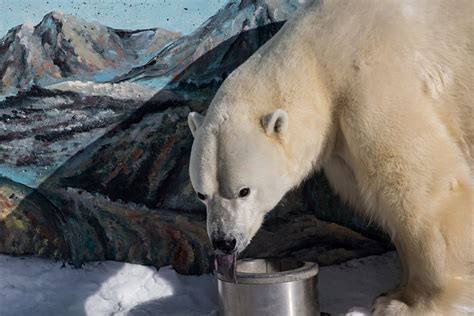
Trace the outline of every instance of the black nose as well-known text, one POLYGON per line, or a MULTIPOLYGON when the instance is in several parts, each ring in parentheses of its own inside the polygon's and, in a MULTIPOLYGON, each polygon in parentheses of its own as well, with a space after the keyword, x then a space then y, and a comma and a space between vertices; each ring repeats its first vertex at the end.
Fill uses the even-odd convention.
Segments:
POLYGON ((236 245, 236 239, 232 239, 218 238, 214 239, 213 237, 212 242, 212 244, 215 250, 218 250, 226 254, 230 254, 230 253, 234 252, 236 245))

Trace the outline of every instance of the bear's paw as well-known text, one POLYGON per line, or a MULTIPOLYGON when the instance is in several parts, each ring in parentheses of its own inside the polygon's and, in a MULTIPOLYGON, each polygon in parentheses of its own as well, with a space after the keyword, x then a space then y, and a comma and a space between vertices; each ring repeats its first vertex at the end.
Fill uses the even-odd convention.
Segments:
POLYGON ((400 300, 400 289, 394 289, 377 297, 374 301, 371 314, 374 316, 404 316, 411 315, 409 308, 407 304, 400 300))

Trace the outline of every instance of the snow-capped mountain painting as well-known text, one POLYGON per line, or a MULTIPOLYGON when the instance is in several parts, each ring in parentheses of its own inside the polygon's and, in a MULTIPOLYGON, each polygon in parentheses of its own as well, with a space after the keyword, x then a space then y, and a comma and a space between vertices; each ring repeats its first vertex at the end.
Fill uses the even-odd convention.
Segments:
MULTIPOLYGON (((87 260, 116 260, 157 266, 172 265, 179 273, 198 274, 212 270, 212 252, 205 229, 205 209, 197 200, 189 182, 188 161, 192 138, 187 126, 187 114, 192 110, 204 113, 222 81, 280 29, 285 22, 315 0, 196 0, 162 1, 131 0, 111 6, 109 1, 68 1, 68 7, 61 1, 44 1, 44 7, 58 6, 48 12, 38 9, 37 2, 18 0, 1 9, 11 24, 0 43, 0 253, 23 255, 32 254, 69 261, 78 267, 87 260), (21 4, 28 10, 42 13, 35 22, 14 20, 21 4)), ((347 209, 330 190, 323 176, 319 174, 315 181, 310 181, 288 195, 267 219, 264 226, 244 255, 253 256, 295 256, 305 260, 316 260, 323 264, 331 264, 357 257, 384 252, 390 247, 377 230, 348 215, 347 209), (277 239, 291 234, 292 239, 277 239)))
POLYGON ((250 1, 230 0, 188 35, 182 36, 177 32, 166 30, 157 26, 144 30, 126 30, 108 27, 96 21, 87 21, 78 16, 55 11, 49 12, 35 25, 24 23, 10 29, 0 43, 0 98, 8 97, 0 111, 0 135, 3 139, 0 149, 0 174, 30 186, 37 186, 77 151, 84 148, 142 105, 162 88, 173 88, 175 93, 189 92, 189 84, 199 87, 219 84, 233 69, 243 62, 281 27, 286 19, 312 1, 280 0, 262 0, 250 1), (49 137, 46 143, 42 134, 52 134, 62 137, 49 137))
POLYGON ((33 85, 45 86, 69 79, 91 80, 100 82, 108 80, 146 62, 160 49, 179 38, 181 34, 158 28, 143 30, 123 30, 110 28, 97 22, 88 22, 78 17, 55 11, 49 13, 35 26, 24 24, 12 28, 2 39, 0 43, 0 94, 9 94, 28 89, 33 85))
POLYGON ((188 73, 186 78, 180 78, 199 85, 214 80, 222 80, 222 74, 231 71, 237 60, 241 62, 248 57, 245 53, 245 44, 259 46, 265 36, 261 31, 255 31, 260 27, 272 25, 278 27, 298 10, 315 1, 310 0, 302 1, 280 0, 231 0, 220 10, 192 33, 177 40, 160 51, 147 64, 135 68, 125 75, 115 78, 119 81, 128 80, 141 82, 148 84, 159 83, 161 78, 174 79, 193 63, 219 46, 219 52, 213 53, 211 59, 198 63, 197 68, 192 74, 188 73), (251 32, 253 38, 243 41, 241 35, 251 32))

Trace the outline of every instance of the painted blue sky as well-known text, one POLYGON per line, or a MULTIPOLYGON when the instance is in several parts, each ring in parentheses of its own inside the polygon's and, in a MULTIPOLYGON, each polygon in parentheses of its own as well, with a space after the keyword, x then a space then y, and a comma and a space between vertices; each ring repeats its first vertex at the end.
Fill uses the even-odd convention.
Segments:
POLYGON ((74 15, 78 15, 88 21, 98 21, 102 24, 116 28, 135 29, 151 28, 156 26, 186 34, 192 31, 221 8, 229 0, 100 0, 0 0, 0 38, 4 36, 8 30, 14 26, 24 23, 30 23, 35 25, 40 22, 43 16, 49 12, 55 10, 74 15))

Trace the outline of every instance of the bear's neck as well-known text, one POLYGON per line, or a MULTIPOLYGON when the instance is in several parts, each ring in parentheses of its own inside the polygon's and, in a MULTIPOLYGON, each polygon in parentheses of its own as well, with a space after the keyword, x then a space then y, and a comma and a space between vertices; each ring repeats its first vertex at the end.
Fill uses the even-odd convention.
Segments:
POLYGON ((322 66, 318 62, 313 46, 297 36, 288 37, 281 41, 277 37, 284 36, 287 29, 279 33, 226 79, 215 98, 221 106, 219 109, 212 109, 214 115, 221 117, 227 116, 231 113, 240 115, 242 120, 248 120, 260 125, 260 118, 280 108, 287 111, 289 120, 286 140, 283 144, 287 157, 291 180, 295 186, 310 174, 321 167, 331 154, 336 133, 334 128, 336 119, 333 105, 330 81, 322 66))
POLYGON ((290 171, 293 176, 293 185, 298 185, 302 180, 321 168, 331 155, 335 143, 337 115, 336 105, 329 75, 319 63, 315 52, 307 42, 297 43, 292 40, 282 44, 278 49, 273 49, 274 55, 266 60, 274 60, 270 63, 281 65, 272 69, 268 66, 269 71, 268 78, 275 80, 274 89, 279 95, 273 97, 279 105, 289 112, 289 123, 288 128, 289 136, 286 145, 290 164, 294 169, 290 171), (300 49, 294 50, 295 45, 300 49))

